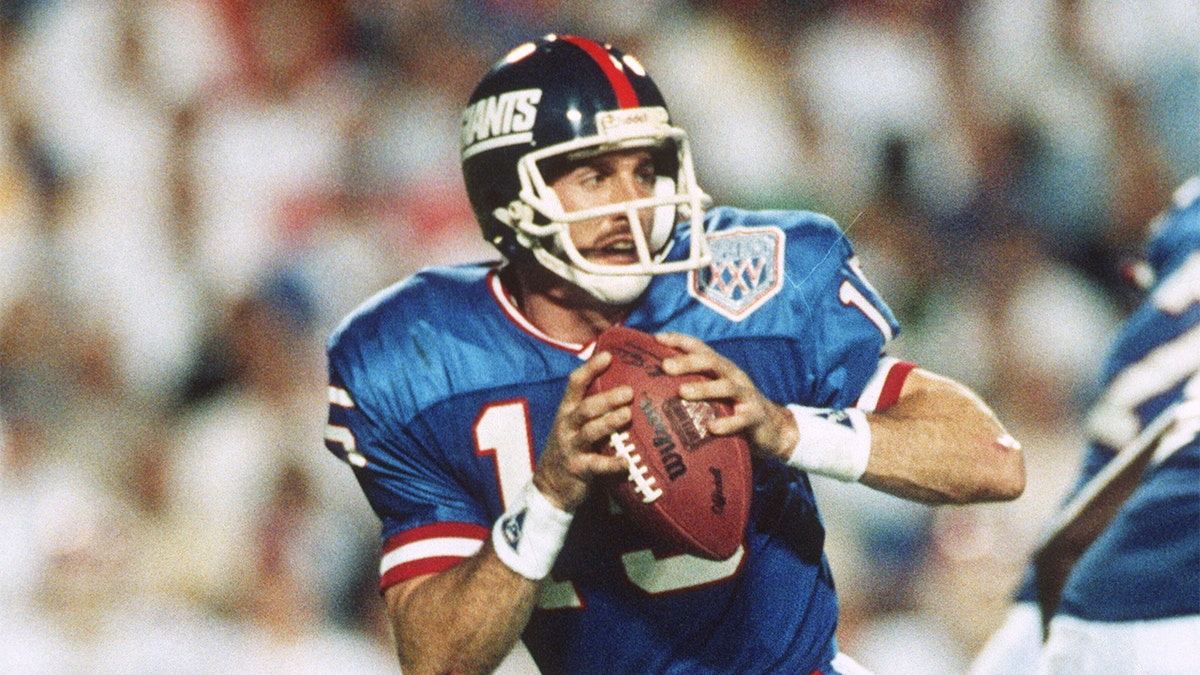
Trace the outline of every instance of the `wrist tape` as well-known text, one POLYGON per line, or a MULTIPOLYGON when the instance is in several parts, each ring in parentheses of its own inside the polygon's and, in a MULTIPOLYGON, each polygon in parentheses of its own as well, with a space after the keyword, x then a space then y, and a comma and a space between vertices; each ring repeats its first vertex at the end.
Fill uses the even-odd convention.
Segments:
POLYGON ((549 502, 530 481, 504 514, 497 520, 492 529, 492 543, 497 556, 512 570, 531 580, 540 580, 548 575, 564 543, 573 515, 559 509, 549 502))
POLYGON ((847 482, 856 482, 865 471, 870 454, 871 432, 865 413, 857 408, 838 410, 787 405, 796 420, 799 431, 799 441, 787 461, 788 465, 812 473, 823 475, 847 482))

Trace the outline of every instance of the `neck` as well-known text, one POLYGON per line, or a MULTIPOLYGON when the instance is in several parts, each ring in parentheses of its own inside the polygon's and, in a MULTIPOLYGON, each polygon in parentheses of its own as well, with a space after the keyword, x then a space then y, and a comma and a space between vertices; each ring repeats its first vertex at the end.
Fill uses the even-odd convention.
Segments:
POLYGON ((600 333, 623 320, 633 307, 605 305, 585 292, 543 269, 510 268, 501 276, 505 287, 526 319, 549 337, 565 342, 580 344, 587 344, 595 340, 600 333))

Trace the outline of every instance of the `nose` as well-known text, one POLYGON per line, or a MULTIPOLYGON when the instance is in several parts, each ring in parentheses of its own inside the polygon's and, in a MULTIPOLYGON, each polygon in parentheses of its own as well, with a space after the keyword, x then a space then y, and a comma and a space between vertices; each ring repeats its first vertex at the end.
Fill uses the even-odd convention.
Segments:
MULTIPOLYGON (((644 180, 640 179, 635 173, 621 173, 620 179, 615 184, 613 199, 613 203, 628 202, 637 199, 642 199, 652 195, 652 190, 647 187, 644 180)), ((653 210, 648 208, 637 210, 637 221, 644 233, 649 231, 653 210)), ((622 211, 612 215, 613 221, 629 228, 634 224, 629 211, 622 211)))
MULTIPOLYGON (((626 202, 651 196, 653 191, 639 175, 636 171, 630 170, 619 172, 617 179, 614 183, 614 193, 612 197, 612 203, 626 202)), ((646 228, 651 211, 649 208, 638 211, 638 218, 643 228, 646 228)), ((627 211, 613 215, 620 222, 629 223, 629 217, 627 211)))

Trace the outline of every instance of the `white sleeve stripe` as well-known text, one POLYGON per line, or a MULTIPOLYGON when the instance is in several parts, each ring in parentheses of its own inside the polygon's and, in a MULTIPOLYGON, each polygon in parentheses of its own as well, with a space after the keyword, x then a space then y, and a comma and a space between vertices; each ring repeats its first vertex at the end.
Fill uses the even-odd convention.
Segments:
POLYGON ((339 407, 350 408, 354 408, 355 405, 348 392, 344 389, 330 385, 327 389, 328 393, 328 402, 339 407))
POLYGON ((396 566, 422 559, 438 557, 468 557, 475 554, 483 545, 483 540, 463 537, 443 537, 417 541, 406 544, 388 553, 381 558, 380 567, 381 574, 396 566))
POLYGON ((884 357, 880 359, 876 370, 868 382, 855 406, 857 408, 867 412, 875 412, 892 367, 900 361, 893 357, 884 357))

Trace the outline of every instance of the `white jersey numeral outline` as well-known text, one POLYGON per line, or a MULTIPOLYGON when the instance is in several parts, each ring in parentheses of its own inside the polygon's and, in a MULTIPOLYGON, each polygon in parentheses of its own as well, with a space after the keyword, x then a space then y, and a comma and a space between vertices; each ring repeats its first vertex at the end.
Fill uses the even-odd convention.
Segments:
MULTIPOLYGON (((868 299, 866 295, 847 279, 840 284, 838 291, 838 297, 844 306, 853 306, 860 310, 878 329, 884 337, 885 342, 891 341, 894 336, 891 326, 878 308, 868 299)), ((858 258, 854 256, 847 261, 847 265, 862 284, 873 292, 877 294, 874 288, 867 279, 861 268, 858 258)))
MULTIPOLYGON (((1136 361, 1125 366, 1111 381, 1088 415, 1087 428, 1091 438, 1112 448, 1120 448, 1132 441, 1143 428, 1137 410, 1143 403, 1170 390, 1200 369, 1200 323, 1167 342, 1159 344, 1136 361)), ((1194 252, 1170 276, 1162 281, 1151 297, 1155 308, 1170 316, 1178 316, 1200 301, 1200 252, 1194 252)))
MULTIPOLYGON (((349 427, 327 424, 324 431, 324 439, 341 447, 344 453, 342 459, 356 468, 364 468, 368 463, 366 457, 358 452, 355 438, 349 427)), ((348 392, 344 389, 330 385, 327 389, 327 400, 331 405, 352 410, 356 406, 348 392)))

